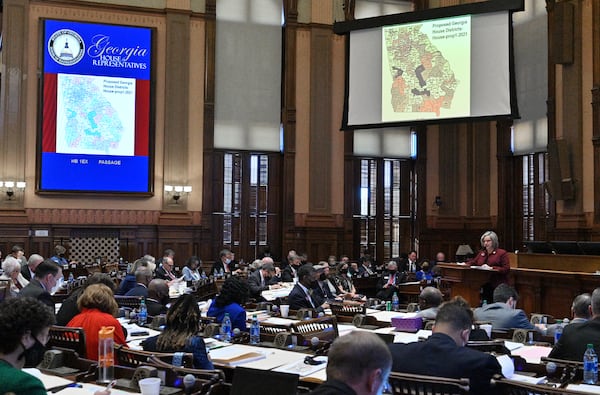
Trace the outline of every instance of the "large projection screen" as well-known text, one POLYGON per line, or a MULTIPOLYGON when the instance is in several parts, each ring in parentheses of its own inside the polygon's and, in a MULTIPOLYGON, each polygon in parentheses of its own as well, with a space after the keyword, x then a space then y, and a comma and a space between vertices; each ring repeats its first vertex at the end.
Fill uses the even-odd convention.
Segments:
POLYGON ((460 121, 511 118, 518 118, 513 72, 512 29, 512 12, 523 7, 523 0, 506 0, 447 7, 340 23, 333 26, 337 34, 349 34, 344 117, 342 121, 342 129, 358 129, 460 121))
POLYGON ((40 132, 38 140, 37 193, 121 193, 148 196, 152 194, 152 138, 150 117, 152 61, 152 29, 148 28, 54 20, 43 20, 43 76, 41 81, 40 132))

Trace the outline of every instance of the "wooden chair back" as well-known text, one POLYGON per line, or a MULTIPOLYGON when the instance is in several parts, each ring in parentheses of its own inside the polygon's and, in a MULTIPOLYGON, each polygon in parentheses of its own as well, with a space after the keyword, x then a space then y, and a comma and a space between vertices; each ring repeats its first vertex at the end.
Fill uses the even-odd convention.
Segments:
POLYGON ((11 280, 9 279, 1 279, 0 282, 0 302, 11 297, 10 289, 11 287, 11 280))
POLYGON ((394 395, 426 395, 430 394, 443 395, 460 395, 469 393, 469 379, 465 378, 458 379, 420 375, 404 373, 392 372, 387 380, 394 395))
POLYGON ((83 328, 79 327, 69 327, 52 325, 50 328, 49 333, 49 339, 47 345, 49 347, 56 347, 75 351, 79 357, 84 358, 86 357, 86 347, 85 334, 83 328))
POLYGON ((115 300, 116 300, 119 307, 128 307, 134 309, 138 309, 140 305, 142 298, 141 296, 129 296, 115 295, 115 300))

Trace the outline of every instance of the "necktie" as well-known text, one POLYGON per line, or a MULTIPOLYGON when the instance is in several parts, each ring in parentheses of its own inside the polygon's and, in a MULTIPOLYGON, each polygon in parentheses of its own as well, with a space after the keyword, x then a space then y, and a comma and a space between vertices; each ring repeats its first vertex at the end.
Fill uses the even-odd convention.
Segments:
POLYGON ((314 290, 310 289, 307 289, 307 296, 308 300, 313 308, 315 308, 315 305, 312 299, 311 294, 312 296, 312 291, 314 290))
POLYGON ((395 275, 391 274, 393 275, 390 275, 388 282, 388 285, 394 285, 395 275))

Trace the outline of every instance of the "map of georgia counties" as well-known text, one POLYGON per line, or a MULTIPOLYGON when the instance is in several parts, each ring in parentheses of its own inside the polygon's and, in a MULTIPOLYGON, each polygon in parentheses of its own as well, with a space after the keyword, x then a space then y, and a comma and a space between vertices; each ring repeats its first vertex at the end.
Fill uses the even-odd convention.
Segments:
POLYGON ((426 34, 420 32, 421 24, 385 30, 385 43, 387 51, 388 62, 393 81, 390 89, 391 93, 391 104, 394 112, 432 112, 439 116, 441 107, 450 109, 458 82, 448 61, 431 42, 426 34))
POLYGON ((64 133, 66 146, 75 150, 79 149, 96 151, 108 154, 119 145, 123 134, 123 126, 116 110, 107 99, 103 96, 101 88, 95 84, 93 78, 64 74, 58 91, 62 93, 63 110, 66 116, 66 121, 64 133))

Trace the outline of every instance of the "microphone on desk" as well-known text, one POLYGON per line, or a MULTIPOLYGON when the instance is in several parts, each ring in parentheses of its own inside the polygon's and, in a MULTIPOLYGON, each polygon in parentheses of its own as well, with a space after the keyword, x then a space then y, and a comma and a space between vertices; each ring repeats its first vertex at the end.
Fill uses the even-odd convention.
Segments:
POLYGON ((546 365, 546 371, 548 375, 552 375, 556 372, 557 368, 557 367, 556 363, 552 362, 548 362, 546 365))
POLYGON ((185 394, 190 394, 193 392, 193 388, 196 380, 195 376, 191 374, 186 374, 183 379, 184 388, 185 390, 185 394))

